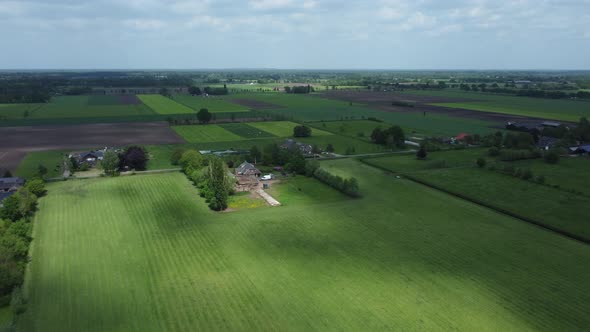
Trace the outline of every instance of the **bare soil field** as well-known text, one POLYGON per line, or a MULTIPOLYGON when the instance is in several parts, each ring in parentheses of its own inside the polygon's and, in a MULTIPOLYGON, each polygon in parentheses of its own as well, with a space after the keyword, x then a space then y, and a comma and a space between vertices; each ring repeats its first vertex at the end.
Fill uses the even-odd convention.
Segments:
POLYGON ((72 149, 81 149, 106 146, 123 146, 133 144, 181 144, 186 142, 170 128, 166 122, 152 122, 150 123, 127 123, 60 126, 12 127, 0 127, 0 169, 7 169, 14 170, 22 160, 27 152, 72 149))
POLYGON ((237 99, 231 99, 228 101, 248 107, 252 109, 262 110, 265 109, 279 109, 284 108, 283 106, 252 99, 248 99, 241 98, 237 99))
POLYGON ((330 91, 322 95, 326 98, 349 101, 368 104, 369 107, 386 112, 403 112, 444 114, 449 116, 494 122, 498 122, 498 128, 503 128, 505 123, 509 121, 524 120, 544 120, 544 119, 515 115, 478 111, 456 108, 428 105, 431 103, 449 103, 472 102, 477 101, 473 99, 467 99, 444 97, 401 94, 397 94, 393 92, 351 91, 330 91), (393 101, 400 102, 412 102, 416 106, 412 107, 392 106, 393 101))

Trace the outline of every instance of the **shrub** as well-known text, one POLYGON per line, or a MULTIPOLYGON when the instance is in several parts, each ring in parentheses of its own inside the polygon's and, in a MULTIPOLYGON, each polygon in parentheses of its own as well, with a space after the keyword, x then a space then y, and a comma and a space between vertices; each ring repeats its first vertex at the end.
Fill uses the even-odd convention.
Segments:
POLYGON ((427 157, 427 153, 424 147, 420 147, 416 154, 417 159, 422 160, 423 160, 427 157))
POLYGON ((347 179, 343 179, 342 177, 334 175, 325 170, 321 168, 317 168, 313 174, 317 179, 349 196, 354 197, 359 197, 360 195, 358 181, 353 177, 347 179))
POLYGON ((526 169, 522 171, 522 173, 521 178, 525 180, 530 180, 533 176, 533 174, 531 170, 530 169, 526 169))
POLYGON ((483 158, 478 158, 476 161, 477 166, 480 168, 482 168, 486 166, 486 160, 483 158))
POLYGON ((499 149, 496 147, 491 147, 488 151, 488 155, 492 157, 495 157, 500 155, 500 149, 499 149))
POLYGON ((294 127, 294 134, 293 132, 294 137, 310 137, 312 133, 312 132, 311 128, 306 126, 301 125, 299 126, 294 127))
POLYGON ((546 151, 544 155, 544 160, 546 163, 553 164, 557 164, 559 161, 560 157, 557 151, 552 149, 553 150, 546 151))
POLYGON ((30 192, 38 197, 45 195, 46 191, 45 187, 45 183, 42 179, 36 178, 27 182, 25 186, 30 192))
POLYGON ((170 158, 171 164, 174 165, 179 165, 180 159, 181 159, 183 154, 185 151, 185 149, 181 148, 177 148, 172 154, 170 158))

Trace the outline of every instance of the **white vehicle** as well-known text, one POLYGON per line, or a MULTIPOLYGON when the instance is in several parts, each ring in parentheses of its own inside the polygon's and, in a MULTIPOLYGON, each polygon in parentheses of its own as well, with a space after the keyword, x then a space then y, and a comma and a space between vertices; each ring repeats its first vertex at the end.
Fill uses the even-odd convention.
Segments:
POLYGON ((268 181, 273 179, 273 175, 271 174, 267 174, 269 175, 265 175, 261 177, 261 180, 264 181, 268 181))

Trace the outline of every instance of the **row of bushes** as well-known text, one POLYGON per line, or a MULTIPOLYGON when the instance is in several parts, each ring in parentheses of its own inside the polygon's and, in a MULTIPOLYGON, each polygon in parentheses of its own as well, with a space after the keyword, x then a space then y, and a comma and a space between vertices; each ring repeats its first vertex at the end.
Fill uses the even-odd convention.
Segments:
POLYGON ((46 193, 44 180, 38 178, 29 181, 14 194, 3 201, 3 205, 0 209, 0 262, 0 306, 4 306, 10 303, 15 315, 24 312, 25 306, 25 301, 21 291, 20 286, 24 280, 24 274, 28 258, 29 246, 32 240, 31 232, 32 228, 31 220, 37 208, 37 199, 46 193))
POLYGON ((345 194, 352 197, 360 197, 360 193, 358 181, 356 178, 352 177, 346 179, 336 175, 334 175, 323 169, 319 165, 318 161, 309 161, 306 165, 306 169, 305 174, 308 176, 312 176, 324 183, 345 194))

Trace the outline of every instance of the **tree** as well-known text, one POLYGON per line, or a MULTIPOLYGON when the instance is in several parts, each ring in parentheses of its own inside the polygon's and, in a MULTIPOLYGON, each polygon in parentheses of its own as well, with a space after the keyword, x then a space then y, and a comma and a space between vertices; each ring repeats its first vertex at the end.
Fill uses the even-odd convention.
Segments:
POLYGON ((294 137, 310 137, 312 132, 311 128, 306 126, 301 125, 299 126, 294 127, 294 137))
POLYGON ((200 123, 205 123, 205 124, 210 122, 212 118, 212 115, 207 108, 202 108, 197 114, 197 118, 200 123))
POLYGON ((298 174, 305 174, 306 170, 306 161, 303 155, 298 151, 293 153, 292 153, 290 158, 286 165, 285 164, 285 169, 289 172, 295 173, 298 174))
POLYGON ((15 194, 3 200, 3 206, 0 210, 0 219, 9 220, 15 222, 23 217, 20 207, 21 205, 21 201, 20 196, 15 194))
POLYGON ((330 153, 333 153, 335 150, 332 144, 328 144, 326 148, 326 151, 330 153))
POLYGON ((42 178, 48 173, 48 169, 44 166, 45 165, 39 164, 37 170, 37 175, 42 178))
POLYGON ((120 169, 129 169, 141 171, 145 170, 147 166, 148 157, 146 152, 144 148, 139 146, 129 146, 125 150, 120 157, 120 169))
POLYGON ((103 170, 105 174, 111 176, 115 175, 118 170, 119 164, 119 155, 115 152, 111 150, 109 150, 105 152, 103 159, 100 163, 100 166, 103 170))
POLYGON ((171 164, 174 165, 179 165, 181 159, 183 154, 186 150, 183 148, 177 148, 172 154, 170 158, 171 164))
POLYGON ((223 164, 223 161, 219 158, 216 157, 211 160, 210 165, 210 188, 213 192, 213 196, 210 200, 209 207, 213 210, 217 211, 221 211, 227 209, 228 203, 227 203, 229 194, 227 188, 226 183, 226 179, 227 173, 223 164))
POLYGON ((183 169, 184 173, 188 175, 192 174, 194 171, 198 170, 204 166, 204 159, 202 155, 198 151, 194 150, 188 150, 184 152, 179 160, 179 163, 183 169))
POLYGON ((170 97, 171 95, 168 89, 164 87, 159 90, 159 94, 166 97, 170 97))
POLYGON ((194 96, 195 95, 201 95, 201 89, 198 87, 194 86, 190 86, 188 89, 189 93, 194 96))
POLYGON ((255 163, 256 164, 257 162, 262 160, 262 154, 260 150, 259 150, 257 146, 252 146, 252 148, 250 150, 250 155, 249 153, 250 161, 255 163))
POLYGON ((427 157, 427 153, 424 147, 420 147, 416 154, 417 158, 421 160, 425 159, 427 157))
POLYGON ((42 179, 38 178, 36 178, 31 180, 26 183, 25 188, 36 196, 39 197, 45 195, 46 191, 45 187, 45 183, 42 179))
POLYGON ((556 150, 552 149, 553 150, 546 151, 544 155, 544 159, 546 163, 551 164, 556 164, 558 163, 560 158, 559 154, 556 150))
POLYGON ((481 168, 485 167, 486 163, 486 160, 483 158, 478 158, 476 161, 477 166, 480 168, 481 168))

